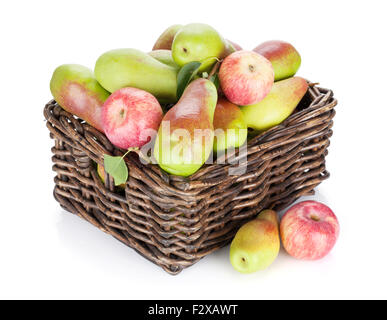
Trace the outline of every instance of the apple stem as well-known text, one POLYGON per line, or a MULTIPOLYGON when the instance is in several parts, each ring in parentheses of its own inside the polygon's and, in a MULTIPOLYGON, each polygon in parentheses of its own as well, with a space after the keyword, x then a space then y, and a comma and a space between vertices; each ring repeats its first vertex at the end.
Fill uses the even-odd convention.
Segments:
POLYGON ((311 215, 310 218, 314 221, 319 222, 320 220, 320 218, 314 215, 311 215))

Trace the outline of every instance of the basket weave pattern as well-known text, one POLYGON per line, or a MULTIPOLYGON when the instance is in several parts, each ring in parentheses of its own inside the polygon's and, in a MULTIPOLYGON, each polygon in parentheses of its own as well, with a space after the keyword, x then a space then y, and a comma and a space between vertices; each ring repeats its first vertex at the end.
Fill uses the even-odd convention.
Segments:
POLYGON ((130 174, 124 191, 114 187, 112 178, 106 175, 104 185, 97 173, 95 163, 103 164, 103 154, 122 155, 124 151, 116 148, 107 140, 106 136, 64 110, 54 101, 49 102, 43 111, 51 137, 55 142, 52 152, 53 169, 56 173, 54 197, 64 209, 81 217, 135 250, 171 274, 177 274, 207 255, 229 243, 241 225, 254 217, 264 208, 282 209, 295 201, 301 196, 313 194, 313 189, 330 176, 325 167, 325 161, 337 102, 330 90, 311 85, 308 92, 293 115, 280 125, 248 141, 246 172, 238 176, 229 175, 228 171, 235 163, 206 165, 189 178, 168 175, 156 165, 142 165, 136 153, 130 153, 125 159, 130 174))

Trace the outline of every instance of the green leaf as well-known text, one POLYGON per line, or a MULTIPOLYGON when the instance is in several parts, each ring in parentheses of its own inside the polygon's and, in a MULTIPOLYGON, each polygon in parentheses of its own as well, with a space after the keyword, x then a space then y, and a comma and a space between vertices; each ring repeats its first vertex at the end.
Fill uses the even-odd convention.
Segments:
POLYGON ((201 65, 201 63, 196 61, 194 61, 184 65, 180 70, 177 76, 177 97, 179 100, 181 96, 188 85, 192 79, 197 73, 201 65))
POLYGON ((115 156, 114 157, 106 154, 104 154, 104 167, 106 172, 113 177, 115 185, 117 186, 127 182, 128 177, 128 170, 124 160, 123 157, 115 156))
POLYGON ((215 87, 218 89, 219 89, 220 83, 218 74, 215 74, 211 76, 209 80, 214 83, 215 87))

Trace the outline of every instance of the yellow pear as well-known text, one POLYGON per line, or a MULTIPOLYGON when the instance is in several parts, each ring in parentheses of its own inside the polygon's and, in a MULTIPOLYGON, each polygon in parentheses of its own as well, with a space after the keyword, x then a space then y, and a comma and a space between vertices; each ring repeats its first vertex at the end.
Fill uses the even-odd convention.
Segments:
POLYGON ((298 77, 295 77, 277 82, 275 82, 269 94, 262 100, 256 104, 247 106, 242 106, 241 108, 247 122, 247 126, 259 131, 264 131, 281 123, 291 115, 306 93, 309 85, 305 79, 298 77))
POLYGON ((252 273, 266 268, 273 263, 278 255, 280 248, 279 223, 277 213, 272 210, 263 210, 256 219, 247 223, 240 228, 231 244, 230 255, 230 259, 231 263, 236 270, 242 273, 252 273))

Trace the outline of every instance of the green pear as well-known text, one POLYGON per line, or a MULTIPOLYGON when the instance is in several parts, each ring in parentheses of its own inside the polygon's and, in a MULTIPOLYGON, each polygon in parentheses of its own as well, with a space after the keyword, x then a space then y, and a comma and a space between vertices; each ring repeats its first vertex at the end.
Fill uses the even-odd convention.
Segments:
POLYGON ((178 103, 169 110, 164 117, 160 126, 156 140, 154 150, 154 155, 156 160, 162 169, 171 174, 181 176, 188 176, 193 174, 204 164, 211 154, 214 136, 213 121, 217 100, 217 90, 214 84, 210 81, 206 79, 200 78, 188 85, 178 103))
POLYGON ((261 212, 257 218, 247 223, 240 228, 231 244, 230 253, 230 262, 236 270, 242 273, 251 273, 265 269, 272 264, 278 255, 280 248, 279 223, 276 211, 270 210, 266 210, 261 212))
POLYGON ((175 62, 172 57, 172 53, 171 50, 167 50, 162 49, 158 50, 155 50, 148 53, 150 56, 162 63, 174 68, 174 69, 179 70, 180 68, 175 62))
POLYGON ((144 90, 150 93, 163 102, 176 102, 177 78, 177 70, 160 62, 147 54, 135 49, 117 49, 105 53, 98 58, 95 67, 95 76, 99 83, 110 93, 125 87, 132 87, 144 90))
POLYGON ((247 122, 247 126, 259 131, 264 131, 279 124, 289 117, 294 111, 304 96, 308 89, 308 84, 305 79, 298 77, 295 77, 277 82, 275 82, 270 92, 263 100, 256 104, 247 106, 242 106, 241 108, 247 122))
POLYGON ((88 68, 81 65, 73 64, 67 64, 57 67, 53 74, 50 83, 50 89, 53 96, 56 101, 62 108, 84 120, 92 126, 102 132, 103 132, 102 118, 102 107, 107 98, 109 97, 110 93, 103 88, 96 80, 92 71, 88 68))
POLYGON ((176 34, 183 26, 183 25, 176 24, 171 26, 164 31, 157 40, 153 47, 152 51, 162 49, 171 50, 172 44, 173 41, 176 34))
POLYGON ((172 55, 175 62, 180 66, 182 66, 190 62, 195 61, 203 62, 199 70, 200 71, 209 69, 218 59, 222 59, 231 53, 235 51, 235 49, 232 44, 223 38, 215 29, 208 25, 204 24, 195 23, 186 25, 177 32, 172 43, 172 55))
POLYGON ((213 150, 216 152, 218 151, 225 150, 231 147, 238 147, 244 144, 247 138, 247 132, 248 132, 246 123, 243 113, 238 106, 230 102, 224 98, 220 98, 217 103, 214 116, 214 126, 215 134, 213 150))

